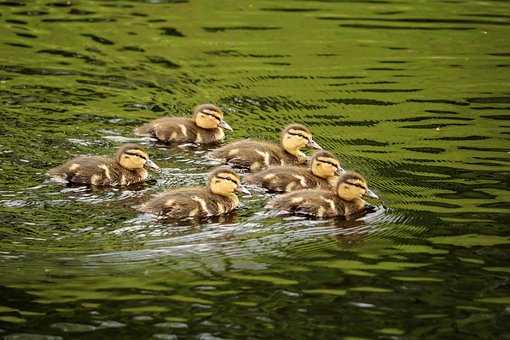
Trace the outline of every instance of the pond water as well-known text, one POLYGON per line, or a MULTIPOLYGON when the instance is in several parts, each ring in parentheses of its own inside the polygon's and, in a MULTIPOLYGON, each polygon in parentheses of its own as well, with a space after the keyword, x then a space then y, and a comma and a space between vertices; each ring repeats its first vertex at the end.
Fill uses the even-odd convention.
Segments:
POLYGON ((289 338, 397 339, 422 338, 509 339, 510 303, 509 201, 510 169, 510 3, 506 1, 317 0, 255 1, 31 1, 1 0, 0 9, 0 336, 6 339, 289 338), (136 213, 133 207, 168 187, 203 184, 211 164, 204 156, 208 149, 166 147, 135 138, 131 129, 145 121, 168 114, 188 115, 192 106, 206 101, 221 105, 234 132, 226 140, 252 137, 275 140, 281 127, 293 121, 310 126, 319 144, 338 155, 346 168, 358 170, 367 176, 371 187, 383 198, 376 213, 357 221, 309 221, 297 218, 268 217, 262 209, 269 196, 261 193, 242 198, 242 207, 233 215, 203 223, 164 223, 136 213), (46 170, 77 154, 108 154, 127 140, 144 144, 164 171, 142 187, 107 190, 67 187, 46 181, 46 170))

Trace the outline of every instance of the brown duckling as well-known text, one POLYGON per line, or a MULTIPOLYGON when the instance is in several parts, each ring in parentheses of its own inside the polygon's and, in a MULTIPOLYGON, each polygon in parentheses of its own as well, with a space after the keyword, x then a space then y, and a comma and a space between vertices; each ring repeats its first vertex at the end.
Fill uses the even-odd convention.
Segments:
POLYGON ((63 164, 48 171, 48 175, 60 180, 72 183, 83 184, 89 184, 97 186, 125 186, 144 182, 148 176, 145 166, 160 172, 160 169, 154 162, 150 160, 148 154, 141 146, 134 144, 126 144, 119 148, 114 158, 103 156, 79 156, 68 161, 63 164))
POLYGON ((181 188, 167 191, 160 194, 141 206, 140 211, 162 215, 172 218, 178 219, 192 217, 197 217, 218 216, 232 211, 239 206, 239 200, 235 192, 250 193, 241 185, 239 175, 226 165, 213 170, 209 175, 207 187, 199 187, 181 188))
POLYGON ((307 147, 318 149, 322 149, 312 138, 312 134, 309 129, 300 124, 292 124, 283 129, 281 134, 280 145, 268 142, 248 139, 231 143, 221 147, 211 152, 210 156, 216 159, 220 159, 235 167, 248 169, 253 172, 255 172, 273 165, 289 165, 302 164, 306 163, 307 157, 300 149, 307 147))
POLYGON ((368 189, 366 180, 363 176, 355 172, 345 172, 339 179, 335 191, 329 190, 304 190, 294 191, 277 197, 270 201, 267 207, 292 214, 312 216, 319 218, 326 218, 340 216, 346 217, 351 215, 365 212, 370 206, 361 198, 366 195, 370 197, 379 198, 373 192, 368 189))
POLYGON ((233 129, 226 122, 223 118, 224 114, 218 107, 212 104, 203 104, 193 108, 193 114, 191 118, 179 117, 164 117, 154 120, 135 129, 135 134, 142 136, 150 136, 156 138, 160 141, 165 142, 208 144, 219 142, 225 138, 224 129, 232 131, 233 129))
POLYGON ((247 183, 259 185, 272 192, 287 192, 304 189, 320 189, 331 190, 337 185, 338 177, 345 171, 340 165, 340 161, 332 154, 328 151, 320 150, 315 153, 310 160, 308 168, 297 166, 271 166, 266 169, 251 175, 245 177, 247 183))

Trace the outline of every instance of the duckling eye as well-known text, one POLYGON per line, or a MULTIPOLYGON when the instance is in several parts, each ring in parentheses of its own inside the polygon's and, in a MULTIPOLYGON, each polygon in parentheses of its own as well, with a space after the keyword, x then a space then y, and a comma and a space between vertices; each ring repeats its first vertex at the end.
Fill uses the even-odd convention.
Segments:
POLYGON ((217 184, 221 182, 220 180, 215 180, 216 185, 217 184))

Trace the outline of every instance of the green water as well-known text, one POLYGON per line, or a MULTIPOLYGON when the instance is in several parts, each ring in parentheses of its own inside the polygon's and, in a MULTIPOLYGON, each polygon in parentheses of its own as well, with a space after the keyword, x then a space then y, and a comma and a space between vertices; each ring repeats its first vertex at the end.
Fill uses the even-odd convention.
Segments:
POLYGON ((509 135, 510 131, 510 3, 503 1, 322 0, 248 1, 29 1, 1 0, 0 7, 0 337, 7 339, 173 339, 177 338, 220 339, 244 338, 405 339, 425 338, 510 339, 509 135), (166 114, 187 115, 194 104, 213 101, 225 110, 228 123, 236 130, 227 140, 249 137, 276 139, 281 126, 294 121, 310 126, 318 143, 337 154, 346 168, 359 170, 369 178, 370 185, 382 198, 378 212, 356 222, 314 221, 268 217, 261 210, 269 196, 258 193, 242 200, 243 205, 235 214, 202 224, 166 224, 137 213, 133 207, 168 187, 202 184, 211 165, 204 156, 208 149, 166 147, 134 138, 132 129, 143 122, 166 114), (164 171, 143 187, 107 190, 66 187, 46 181, 45 171, 76 154, 108 154, 127 140, 145 144, 164 171))

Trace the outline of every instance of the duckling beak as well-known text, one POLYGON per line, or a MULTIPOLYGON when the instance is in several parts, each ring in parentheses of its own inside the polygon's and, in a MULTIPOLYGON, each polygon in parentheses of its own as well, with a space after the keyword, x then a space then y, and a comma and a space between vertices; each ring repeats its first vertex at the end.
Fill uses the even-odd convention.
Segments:
POLYGON ((338 166, 335 172, 338 176, 339 176, 346 172, 345 169, 344 169, 340 166, 338 166))
POLYGON ((233 131, 232 127, 224 120, 222 119, 219 124, 218 126, 221 128, 231 131, 233 131))
POLYGON ((307 145, 309 147, 315 149, 322 149, 322 147, 312 139, 311 138, 307 145))
POLYGON ((379 199, 379 196, 372 191, 373 190, 367 189, 366 193, 365 195, 371 198, 378 199, 379 199))
POLYGON ((242 185, 238 185, 236 189, 237 192, 243 193, 247 195, 248 195, 252 196, 251 195, 250 191, 245 187, 242 185))
POLYGON ((145 163, 146 166, 156 171, 157 172, 161 172, 161 168, 155 163, 152 160, 148 159, 147 159, 145 163))

